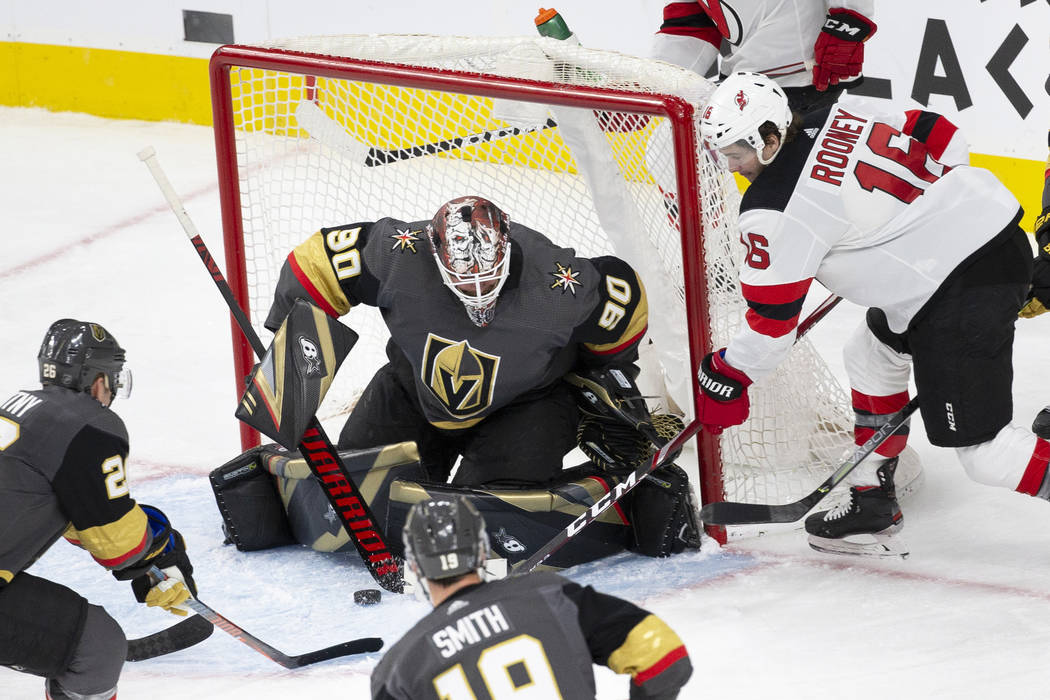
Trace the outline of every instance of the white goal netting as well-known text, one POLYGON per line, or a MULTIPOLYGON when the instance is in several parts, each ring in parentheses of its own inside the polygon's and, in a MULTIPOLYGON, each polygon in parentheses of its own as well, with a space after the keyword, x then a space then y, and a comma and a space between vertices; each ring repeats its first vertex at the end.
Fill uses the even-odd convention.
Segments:
MULTIPOLYGON (((657 98, 669 95, 698 112, 713 86, 698 75, 671 65, 541 38, 477 38, 418 36, 338 36, 286 40, 264 47, 222 49, 224 70, 213 69, 213 91, 224 112, 217 111, 216 129, 228 128, 227 170, 223 196, 228 256, 243 254, 243 275, 228 260, 233 286, 245 285, 249 315, 260 334, 281 264, 291 249, 318 228, 391 216, 408 221, 429 219, 444 201, 466 194, 485 195, 516 220, 587 256, 617 254, 640 271, 649 295, 650 329, 643 360, 642 388, 661 397, 652 403, 691 418, 693 407, 691 358, 727 342, 747 311, 737 284, 737 266, 743 258, 736 222, 739 194, 735 181, 702 147, 676 156, 674 143, 684 128, 696 134, 694 115, 667 112, 657 98), (700 220, 685 220, 696 207, 681 204, 699 201, 700 220)), ((743 426, 726 431, 703 466, 708 501, 719 483, 729 499, 776 503, 798 499, 822 480, 852 442, 852 420, 846 394, 808 340, 800 340, 787 363, 751 389, 752 415, 743 426)), ((343 320, 361 335, 321 410, 322 419, 347 411, 384 358, 386 330, 375 308, 355 308, 343 320)))

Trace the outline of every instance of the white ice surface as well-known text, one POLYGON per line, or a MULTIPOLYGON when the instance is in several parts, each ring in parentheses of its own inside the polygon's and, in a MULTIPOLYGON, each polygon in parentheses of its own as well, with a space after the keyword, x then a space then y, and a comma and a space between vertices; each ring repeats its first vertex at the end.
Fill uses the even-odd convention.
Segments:
MULTIPOLYGON (((39 341, 51 321, 66 316, 100 321, 125 345, 135 377, 134 396, 115 405, 131 433, 130 479, 136 499, 163 507, 188 540, 202 600, 285 653, 296 654, 360 636, 381 636, 391 645, 427 608, 415 601, 386 594, 381 605, 368 609, 353 606, 350 593, 371 583, 354 556, 322 555, 294 547, 245 555, 223 545, 219 518, 205 474, 239 452, 227 311, 136 152, 152 144, 213 254, 222 259, 222 243, 211 130, 203 127, 106 119, 0 107, 0 222, 4 240, 0 269, 0 337, 0 392, 34 386, 39 341)), ((863 560, 812 553, 800 531, 743 541, 727 548, 655 562, 627 555, 570 574, 603 590, 628 597, 667 619, 685 640, 697 669, 682 698, 1050 698, 1050 503, 970 483, 951 452, 930 448, 917 421, 910 441, 925 461, 926 485, 904 506, 911 557, 903 561, 863 560)), ((124 666, 120 699, 252 698, 363 698, 378 654, 340 660, 293 672, 282 669, 220 631, 199 646, 171 656, 124 666)), ((60 541, 31 571, 67 584, 108 609, 133 637, 148 634, 176 621, 173 616, 135 604, 127 584, 117 582, 82 551, 60 541)), ((1016 420, 1025 426, 1050 397, 1044 360, 1050 341, 1050 317, 1019 322, 1015 354, 1016 420)), ((857 308, 839 308, 813 332, 840 377, 839 344, 862 316, 857 308)), ((0 698, 41 698, 42 680, 0 668, 0 698)), ((599 698, 626 698, 626 679, 598 668, 599 698)))

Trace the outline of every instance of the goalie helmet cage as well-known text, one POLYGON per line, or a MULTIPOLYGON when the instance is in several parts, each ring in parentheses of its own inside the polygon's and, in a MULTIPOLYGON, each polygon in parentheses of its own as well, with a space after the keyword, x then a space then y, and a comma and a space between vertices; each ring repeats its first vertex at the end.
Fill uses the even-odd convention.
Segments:
MULTIPOLYGON (((717 155, 699 145, 697 113, 714 86, 693 72, 656 61, 584 48, 548 38, 487 38, 373 35, 298 38, 256 46, 225 46, 214 52, 210 69, 227 275, 236 297, 261 335, 280 267, 290 250, 319 228, 389 217, 409 222, 428 220, 443 202, 469 193, 486 196, 519 222, 588 257, 614 253, 634 266, 646 286, 651 321, 639 381, 644 393, 660 395, 660 409, 682 413, 687 422, 695 412, 695 369, 705 353, 728 342, 747 310, 736 279, 743 252, 736 225, 739 191, 717 155)), ((750 388, 752 411, 747 423, 716 438, 703 431, 696 440, 703 502, 726 499, 774 504, 796 500, 827 476, 852 443, 852 418, 845 393, 810 342, 803 337, 777 372, 750 388)), ((356 306, 343 320, 362 336, 318 413, 323 420, 346 412, 384 359, 387 331, 376 309, 356 306)), ((255 358, 236 327, 232 329, 238 399, 255 358)), ((387 242, 411 254, 427 243, 417 230, 387 242)), ((258 444, 258 435, 241 424, 242 447, 258 444)), ((746 529, 730 529, 729 536, 750 534, 746 529)), ((725 530, 711 532, 725 542, 725 530)))

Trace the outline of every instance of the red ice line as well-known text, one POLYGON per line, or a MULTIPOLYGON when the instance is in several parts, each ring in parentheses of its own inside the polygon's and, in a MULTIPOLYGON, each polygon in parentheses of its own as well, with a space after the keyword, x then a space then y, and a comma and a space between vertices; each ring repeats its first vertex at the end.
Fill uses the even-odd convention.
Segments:
MULTIPOLYGON (((0 281, 9 278, 45 264, 53 262, 75 249, 94 244, 109 237, 122 232, 168 209, 167 204, 159 204, 147 210, 105 227, 100 230, 85 236, 79 240, 62 246, 5 270, 0 270, 0 281)), ((188 201, 207 193, 215 189, 215 185, 207 185, 192 192, 182 199, 188 201)))

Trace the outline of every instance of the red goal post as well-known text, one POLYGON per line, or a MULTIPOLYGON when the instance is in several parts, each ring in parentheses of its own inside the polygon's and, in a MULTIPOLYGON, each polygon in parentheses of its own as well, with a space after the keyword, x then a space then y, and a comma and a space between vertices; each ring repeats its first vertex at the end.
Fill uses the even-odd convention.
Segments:
MULTIPOLYGON (((224 46, 214 53, 210 69, 227 276, 235 295, 260 333, 281 262, 293 246, 321 227, 391 216, 408 221, 427 220, 442 202, 465 193, 486 195, 513 218, 586 256, 615 253, 639 270, 649 295, 651 343, 644 349, 642 386, 661 408, 691 417, 695 412, 695 370, 702 355, 727 341, 746 310, 735 279, 739 260, 735 182, 713 155, 698 143, 696 116, 712 85, 689 71, 655 61, 587 49, 544 38, 350 36, 291 39, 264 46, 224 46)), ((781 502, 800 497, 821 480, 852 440, 846 395, 807 340, 800 341, 782 371, 752 388, 753 417, 720 439, 701 432, 696 446, 703 502, 723 499, 781 502)), ((355 309, 344 320, 363 337, 340 372, 351 386, 331 389, 321 419, 347 411, 382 358, 385 329, 375 310, 355 309)), ((237 395, 255 359, 250 348, 232 327, 237 395)), ((242 424, 242 446, 256 445, 259 437, 242 424)))

